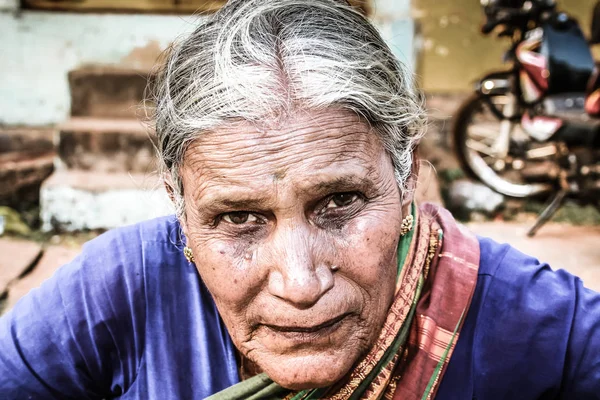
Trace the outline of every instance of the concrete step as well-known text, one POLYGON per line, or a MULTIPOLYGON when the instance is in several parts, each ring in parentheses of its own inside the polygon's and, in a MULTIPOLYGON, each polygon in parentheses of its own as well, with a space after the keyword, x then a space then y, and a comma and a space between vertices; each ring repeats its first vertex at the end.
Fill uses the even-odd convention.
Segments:
POLYGON ((42 184, 40 200, 41 208, 42 229, 48 231, 52 230, 67 231, 103 230, 136 223, 148 219, 173 213, 173 209, 163 185, 157 175, 136 173, 109 173, 93 171, 71 170, 58 170, 42 184))
POLYGON ((69 80, 71 96, 71 115, 82 117, 113 118, 135 118, 140 115, 140 109, 144 94, 150 74, 146 71, 108 67, 91 66, 74 70, 69 73, 69 80))
POLYGON ((0 130, 0 154, 9 152, 30 151, 52 151, 54 147, 53 141, 56 130, 53 128, 40 128, 18 127, 2 127, 0 130))
POLYGON ((54 140, 57 131, 53 128, 5 127, 0 127, 0 205, 4 205, 21 210, 38 203, 39 197, 39 189, 42 181, 52 173, 54 166, 54 140))
POLYGON ((55 153, 52 151, 16 151, 0 153, 0 204, 10 206, 19 209, 25 207, 29 204, 36 204, 39 198, 39 190, 41 183, 53 172, 55 153))
POLYGON ((59 126, 58 132, 58 155, 63 165, 70 169, 76 169, 103 172, 123 172, 146 173, 156 170, 154 143, 154 137, 143 123, 135 119, 80 118, 74 117, 59 126))

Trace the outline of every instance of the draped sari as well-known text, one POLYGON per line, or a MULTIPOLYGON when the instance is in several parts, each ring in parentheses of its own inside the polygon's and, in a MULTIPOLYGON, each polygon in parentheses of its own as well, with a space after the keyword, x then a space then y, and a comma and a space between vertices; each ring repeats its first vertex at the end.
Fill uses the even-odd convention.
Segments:
POLYGON ((428 399, 434 398, 459 336, 476 285, 479 262, 479 244, 475 236, 455 221, 448 211, 430 204, 425 204, 418 210, 413 207, 414 227, 405 237, 401 238, 398 249, 398 272, 395 296, 377 341, 368 353, 360 359, 343 379, 330 387, 295 391, 281 387, 264 374, 260 374, 211 396, 208 400, 239 399, 279 399, 292 400, 325 398, 334 400, 375 399, 399 400, 428 399))

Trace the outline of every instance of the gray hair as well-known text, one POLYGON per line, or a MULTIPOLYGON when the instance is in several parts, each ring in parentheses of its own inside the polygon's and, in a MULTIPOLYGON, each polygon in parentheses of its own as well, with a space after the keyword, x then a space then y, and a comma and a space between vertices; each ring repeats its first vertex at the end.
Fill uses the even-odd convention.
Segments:
POLYGON ((395 57, 372 24, 359 12, 340 0, 231 0, 217 12, 204 18, 191 35, 172 47, 154 81, 155 122, 161 171, 171 189, 178 215, 184 217, 183 187, 180 174, 184 153, 191 142, 204 132, 217 129, 234 120, 244 120, 254 123, 274 120, 295 110, 321 110, 334 107, 350 110, 371 125, 391 158, 399 187, 404 191, 412 169, 413 150, 423 134, 425 121, 420 92, 414 88, 411 73, 395 57))

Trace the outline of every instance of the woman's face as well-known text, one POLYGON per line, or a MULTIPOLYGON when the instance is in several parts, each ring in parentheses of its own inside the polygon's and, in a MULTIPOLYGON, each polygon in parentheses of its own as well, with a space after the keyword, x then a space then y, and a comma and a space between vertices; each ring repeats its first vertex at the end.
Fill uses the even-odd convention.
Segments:
POLYGON ((204 135, 190 146, 186 154, 182 171, 186 205, 186 220, 183 227, 201 276, 214 298, 220 313, 237 348, 279 384, 292 389, 327 386, 342 378, 359 358, 367 352, 377 339, 393 297, 397 267, 397 247, 402 216, 402 205, 391 162, 376 135, 354 115, 340 110, 294 116, 274 127, 259 131, 250 124, 240 123, 204 135))

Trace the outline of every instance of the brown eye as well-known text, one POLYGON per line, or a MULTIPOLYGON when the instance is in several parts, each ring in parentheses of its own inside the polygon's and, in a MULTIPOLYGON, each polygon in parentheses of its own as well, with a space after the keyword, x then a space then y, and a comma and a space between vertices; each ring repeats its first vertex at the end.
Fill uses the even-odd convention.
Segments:
POLYGON ((239 212, 234 212, 228 213, 223 216, 223 220, 229 223, 238 225, 250 222, 256 222, 258 219, 252 213, 246 212, 241 211, 239 212))
POLYGON ((327 204, 325 208, 328 209, 333 208, 344 207, 349 205, 353 203, 358 197, 358 195, 354 193, 339 193, 341 194, 336 194, 332 196, 330 200, 327 204))

